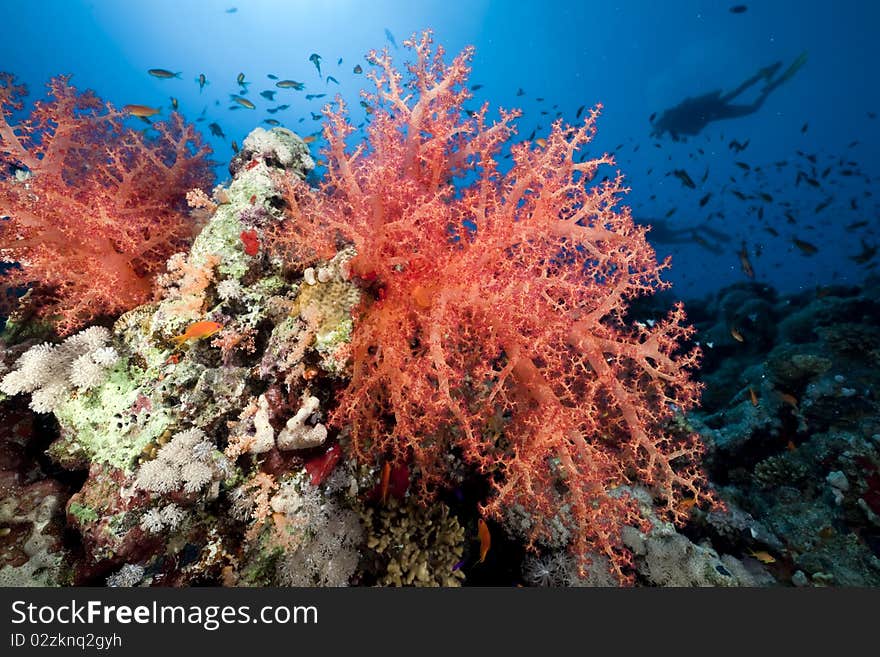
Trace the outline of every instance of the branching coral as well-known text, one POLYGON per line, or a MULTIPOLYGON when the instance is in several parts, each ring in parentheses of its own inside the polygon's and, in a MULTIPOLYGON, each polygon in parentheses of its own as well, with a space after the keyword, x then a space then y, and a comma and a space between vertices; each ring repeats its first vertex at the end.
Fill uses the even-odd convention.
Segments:
POLYGON ((10 74, 0 73, 0 164, 15 174, 0 179, 0 217, 6 217, 0 228, 0 260, 14 265, 4 275, 7 285, 34 286, 33 298, 45 316, 57 317, 59 334, 67 334, 100 314, 116 315, 149 299, 152 280, 169 256, 188 243, 193 227, 186 213, 186 191, 211 184, 209 148, 202 143, 197 132, 175 113, 167 121, 152 123, 153 137, 125 126, 126 115, 87 91, 79 94, 64 75, 49 81, 49 99, 35 103, 31 115, 12 125, 12 112, 22 109, 25 90, 10 74))
POLYGON ((458 587, 465 576, 460 568, 465 537, 464 529, 445 504, 437 503, 428 508, 419 505, 410 500, 404 503, 392 498, 386 506, 380 509, 369 507, 364 510, 363 517, 367 533, 366 547, 377 554, 384 567, 378 578, 378 584, 385 586, 431 586, 458 587))
POLYGON ((623 188, 620 176, 597 184, 592 180, 599 166, 614 163, 609 156, 577 162, 576 153, 591 140, 598 110, 592 110, 579 128, 555 122, 545 144, 512 144, 510 169, 502 173, 496 159, 513 134, 517 112, 505 111, 490 126, 486 107, 464 117, 471 48, 446 65, 428 33, 406 43, 417 55, 406 82, 386 53, 370 53, 376 93, 364 97, 372 112, 367 141, 349 152, 346 139, 354 132, 340 99, 336 109, 325 108, 326 176, 319 194, 296 182, 288 183, 288 238, 306 263, 341 239, 357 249, 349 270, 368 292, 357 309, 351 345, 353 376, 332 419, 337 426, 350 425, 353 455, 368 462, 403 461, 416 465, 418 493, 425 500, 446 482, 449 452, 455 451, 490 479, 492 491, 481 512, 501 519, 506 508, 521 507, 531 515, 531 546, 547 537, 560 517, 572 530, 572 550, 583 558, 591 551, 606 557, 614 574, 625 581, 630 558, 618 535, 621 525, 646 526, 637 504, 627 496, 611 494, 622 485, 636 480, 651 487, 665 515, 683 520, 683 497, 700 504, 714 501, 698 466, 701 447, 695 435, 679 441, 663 433, 662 424, 677 410, 685 411, 697 403, 699 387, 687 374, 697 363, 698 352, 679 353, 679 343, 692 334, 680 305, 651 328, 626 323, 628 301, 666 287, 644 230, 633 224, 629 209, 616 207, 623 188))

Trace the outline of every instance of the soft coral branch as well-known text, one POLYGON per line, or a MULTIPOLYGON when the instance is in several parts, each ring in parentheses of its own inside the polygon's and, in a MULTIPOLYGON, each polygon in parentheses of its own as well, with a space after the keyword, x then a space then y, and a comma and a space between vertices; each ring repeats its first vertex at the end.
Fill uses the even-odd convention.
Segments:
POLYGON ((124 115, 89 92, 79 93, 63 75, 49 82, 49 98, 35 103, 31 114, 12 125, 13 112, 22 109, 23 90, 8 73, 0 77, 0 158, 11 174, 0 180, 0 215, 6 217, 0 229, 0 254, 5 262, 15 265, 5 275, 7 285, 33 286, 33 298, 43 314, 57 319, 58 332, 65 335, 100 314, 117 314, 149 299, 152 280, 170 255, 188 243, 193 225, 185 211, 185 193, 194 188, 211 184, 209 149, 177 113, 164 122, 152 124, 156 132, 151 138, 124 125, 124 115))

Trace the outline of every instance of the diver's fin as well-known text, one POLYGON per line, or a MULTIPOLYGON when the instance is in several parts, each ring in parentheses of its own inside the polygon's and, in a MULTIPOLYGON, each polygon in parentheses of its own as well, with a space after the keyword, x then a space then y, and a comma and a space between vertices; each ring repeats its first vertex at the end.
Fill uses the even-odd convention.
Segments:
POLYGON ((808 52, 804 50, 782 75, 779 80, 780 83, 784 82, 791 78, 806 62, 808 57, 808 52))
POLYGON ((799 56, 785 71, 781 76, 768 84, 763 91, 763 93, 768 93, 793 77, 807 61, 808 52, 804 51, 799 56))
POLYGON ((704 233, 709 236, 715 240, 722 242, 729 242, 733 239, 729 234, 706 225, 699 225, 698 230, 704 233))
POLYGON ((768 66, 760 69, 758 75, 763 78, 769 82, 782 65, 782 61, 780 61, 768 66))

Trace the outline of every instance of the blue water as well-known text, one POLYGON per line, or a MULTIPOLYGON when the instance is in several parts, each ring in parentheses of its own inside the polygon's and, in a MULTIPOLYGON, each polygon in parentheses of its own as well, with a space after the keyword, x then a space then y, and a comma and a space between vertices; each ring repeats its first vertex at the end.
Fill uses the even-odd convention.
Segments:
POLYGON ((340 92, 350 105, 355 123, 364 119, 356 94, 369 80, 351 71, 369 49, 389 46, 399 63, 405 59, 403 39, 428 26, 450 54, 471 43, 477 48, 471 83, 484 85, 468 106, 521 107, 520 137, 544 135, 557 111, 571 122, 580 106, 604 105, 594 152, 617 150, 617 162, 632 190, 626 201, 646 224, 675 210, 666 221, 671 229, 704 224, 731 237, 716 254, 688 240, 681 244, 654 243, 660 255, 674 257, 668 277, 680 297, 702 294, 745 279, 737 253, 744 241, 758 279, 788 292, 833 283, 857 284, 872 270, 873 261, 860 266, 849 258, 879 241, 876 189, 880 180, 880 124, 868 112, 880 112, 880 89, 873 63, 880 62, 880 3, 776 0, 748 3, 745 13, 730 13, 731 2, 685 0, 610 2, 443 1, 385 2, 258 0, 120 2, 116 1, 46 0, 36 3, 4 2, 4 35, 0 42, 1 66, 19 76, 36 95, 49 76, 70 72, 77 87, 93 89, 112 103, 170 107, 170 96, 178 99, 181 111, 202 129, 213 146, 221 178, 232 149, 256 125, 271 117, 304 136, 318 131, 320 122, 311 118, 332 95, 340 92), (713 123, 685 144, 650 137, 649 115, 715 89, 731 90, 758 69, 780 60, 786 66, 805 50, 810 54, 806 66, 771 95, 758 112, 744 118, 713 123), (229 109, 238 73, 243 72, 257 110, 229 109), (796 150, 815 155, 820 187, 794 186, 797 161, 808 174, 810 165, 796 150), (276 89, 269 73, 306 83, 303 91, 276 89), (736 199, 732 191, 770 193, 774 202, 736 199), (181 79, 159 80, 146 74, 151 67, 181 72, 181 79), (737 161, 760 167, 767 178, 759 185, 753 172, 746 177, 737 161), (692 191, 669 172, 684 168, 698 185, 692 191), (322 73, 338 79, 339 86, 319 76, 308 55, 321 54, 322 73), (792 241, 793 237, 816 245, 818 253, 806 256, 792 241), (727 148, 732 139, 751 142, 740 155, 727 148), (211 137, 207 127, 216 121, 227 138, 211 137), (288 102, 290 109, 270 115, 265 109, 288 102), (210 83, 200 92, 195 78, 203 72, 210 83), (261 90, 277 90, 274 103, 259 96, 261 90), (326 98, 305 101, 305 94, 328 93, 326 98), (860 173, 846 178, 837 173, 843 167, 860 173), (398 51, 386 39, 386 29, 396 38, 398 51), (830 199, 828 206, 816 214, 815 206, 830 199), (867 226, 847 229, 846 225, 863 221, 867 226), (704 208, 698 201, 712 191, 704 208), (777 170, 771 162, 788 161, 777 170))

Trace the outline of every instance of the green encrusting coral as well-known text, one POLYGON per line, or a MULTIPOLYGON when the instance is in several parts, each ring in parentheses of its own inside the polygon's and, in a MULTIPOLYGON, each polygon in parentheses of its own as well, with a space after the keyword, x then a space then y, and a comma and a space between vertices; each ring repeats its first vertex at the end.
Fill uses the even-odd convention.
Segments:
POLYGON ((151 403, 143 391, 147 380, 145 371, 122 359, 110 372, 106 381, 93 389, 70 397, 59 406, 55 413, 61 428, 62 440, 52 445, 51 455, 61 462, 85 460, 107 464, 127 472, 133 468, 139 455, 168 428, 173 419, 168 411, 151 403))
POLYGON ((99 517, 95 509, 85 505, 74 502, 68 506, 68 513, 76 518, 78 522, 82 523, 93 522, 97 521, 99 517))

